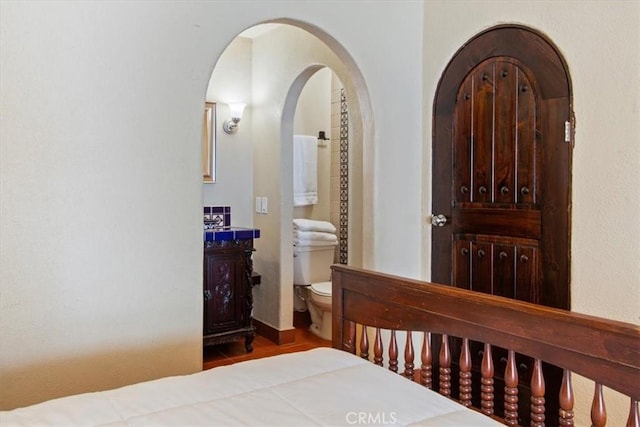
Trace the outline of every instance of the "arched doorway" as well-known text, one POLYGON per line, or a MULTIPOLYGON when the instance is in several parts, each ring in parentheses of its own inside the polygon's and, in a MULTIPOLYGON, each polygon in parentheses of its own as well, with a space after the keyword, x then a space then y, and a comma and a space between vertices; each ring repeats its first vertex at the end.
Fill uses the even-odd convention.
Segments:
MULTIPOLYGON (((572 166, 573 128, 571 81, 564 59, 557 48, 543 35, 529 28, 517 25, 501 25, 485 31, 474 37, 457 52, 442 74, 434 101, 433 158, 432 281, 549 306, 568 309, 570 305, 571 170, 572 166)), ((520 384, 528 383, 531 373, 530 360, 520 362, 520 384)), ((546 378, 549 384, 560 383, 556 373, 549 372, 546 378)), ((477 347, 473 365, 479 368, 481 350, 477 347)), ((522 422, 527 423, 528 414, 526 409, 520 414, 522 422)), ((495 352, 496 367, 500 367, 501 353, 495 352)), ((527 398, 525 390, 520 392, 522 401, 527 398)))
MULTIPOLYGON (((333 38, 318 28, 303 22, 285 19, 270 21, 270 24, 280 24, 276 30, 260 37, 251 48, 247 48, 251 73, 250 85, 236 85, 236 92, 251 91, 245 101, 248 105, 238 133, 219 142, 233 155, 229 159, 243 159, 239 167, 234 168, 229 163, 222 166, 233 173, 250 163, 253 171, 251 184, 241 196, 247 205, 257 196, 268 198, 268 212, 256 214, 251 206, 247 209, 252 226, 261 230, 261 237, 255 240, 254 269, 260 273, 264 286, 254 288, 254 318, 269 330, 260 332, 277 342, 284 343, 293 341, 292 216, 292 148, 293 122, 297 101, 303 86, 315 71, 328 66, 343 84, 349 100, 350 141, 354 154, 350 159, 352 173, 349 177, 349 189, 357 192, 360 197, 349 200, 349 214, 353 215, 349 232, 349 250, 357 254, 355 265, 364 265, 372 256, 371 234, 361 232, 372 222, 371 216, 363 213, 372 211, 372 190, 365 188, 364 176, 370 175, 373 132, 372 110, 364 78, 348 52, 333 38), (320 55, 314 55, 318 47, 322 51, 320 55)), ((222 186, 232 181, 219 179, 216 195, 211 192, 211 198, 219 200, 222 186)), ((220 88, 230 92, 234 87, 232 82, 220 88)), ((233 68, 227 68, 234 77, 238 75, 233 68)), ((220 153, 218 159, 219 164, 226 162, 220 153)), ((224 69, 219 62, 214 70, 224 69)))

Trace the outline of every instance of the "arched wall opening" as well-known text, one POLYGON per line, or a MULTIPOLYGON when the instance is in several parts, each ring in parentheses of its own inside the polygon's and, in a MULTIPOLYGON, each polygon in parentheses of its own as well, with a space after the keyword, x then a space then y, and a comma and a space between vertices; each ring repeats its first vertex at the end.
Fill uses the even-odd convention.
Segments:
POLYGON ((293 255, 291 226, 293 217, 292 186, 292 150, 293 124, 297 103, 303 88, 314 73, 325 67, 331 69, 343 84, 349 107, 349 193, 355 197, 349 197, 349 264, 365 266, 371 263, 373 248, 371 235, 362 232, 373 223, 372 188, 362 183, 372 183, 373 155, 372 145, 373 137, 372 109, 366 84, 354 60, 338 42, 320 29, 304 22, 282 19, 268 22, 278 24, 275 29, 249 40, 243 40, 243 33, 229 44, 216 63, 207 92, 207 101, 218 101, 218 176, 216 184, 204 186, 204 205, 215 203, 227 205, 228 197, 236 197, 229 184, 240 170, 250 169, 251 180, 241 176, 245 190, 239 203, 244 212, 232 206, 232 225, 260 228, 261 236, 255 240, 254 267, 262 276, 262 286, 254 288, 254 317, 260 327, 270 329, 281 343, 293 338, 293 316, 293 255), (238 49, 237 42, 246 44, 245 65, 250 71, 245 85, 235 85, 235 89, 248 105, 236 135, 225 135, 219 128, 228 115, 226 105, 234 96, 231 83, 220 86, 221 71, 233 72, 234 67, 229 67, 228 51, 238 49), (254 197, 268 197, 268 214, 255 213, 253 203, 254 197), (244 166, 233 166, 241 158, 244 166), (225 151, 230 155, 225 160, 225 151))

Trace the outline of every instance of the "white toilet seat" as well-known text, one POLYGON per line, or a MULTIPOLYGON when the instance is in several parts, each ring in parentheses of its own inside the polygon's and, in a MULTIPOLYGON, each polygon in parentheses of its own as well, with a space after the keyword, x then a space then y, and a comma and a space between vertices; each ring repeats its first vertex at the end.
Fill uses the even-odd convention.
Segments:
POLYGON ((320 296, 332 297, 332 284, 331 280, 326 282, 312 283, 310 286, 312 292, 320 296))

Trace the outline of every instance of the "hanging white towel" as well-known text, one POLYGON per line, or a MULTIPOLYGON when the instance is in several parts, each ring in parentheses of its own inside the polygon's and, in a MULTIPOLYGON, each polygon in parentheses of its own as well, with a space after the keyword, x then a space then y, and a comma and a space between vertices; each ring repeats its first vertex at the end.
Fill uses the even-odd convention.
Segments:
POLYGON ((317 204, 318 200, 317 181, 317 137, 305 135, 294 135, 293 140, 293 198, 294 206, 301 206, 317 204))

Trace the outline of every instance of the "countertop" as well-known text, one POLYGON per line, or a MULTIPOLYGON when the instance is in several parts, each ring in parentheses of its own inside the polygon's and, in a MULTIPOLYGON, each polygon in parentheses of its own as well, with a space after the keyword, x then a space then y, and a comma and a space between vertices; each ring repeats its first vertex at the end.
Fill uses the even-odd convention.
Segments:
POLYGON ((258 229, 237 227, 230 226, 228 227, 223 227, 204 230, 203 237, 203 241, 216 241, 233 240, 254 239, 260 237, 260 230, 258 229))

